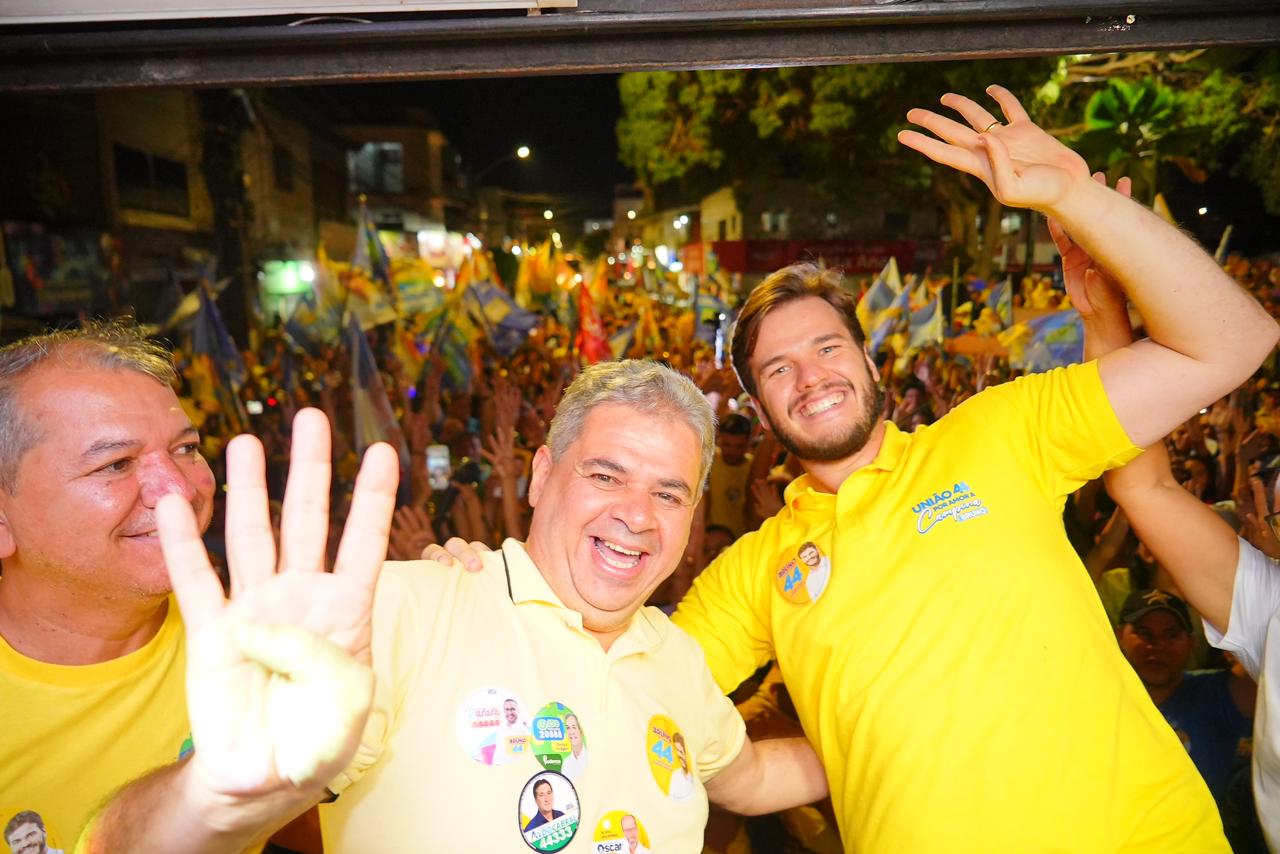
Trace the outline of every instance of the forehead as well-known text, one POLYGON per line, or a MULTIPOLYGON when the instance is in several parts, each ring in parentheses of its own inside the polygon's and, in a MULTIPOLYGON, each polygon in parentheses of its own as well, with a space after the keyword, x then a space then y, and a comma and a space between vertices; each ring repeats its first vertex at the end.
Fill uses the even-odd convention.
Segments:
POLYGON ((1136 621, 1133 625, 1153 630, 1164 630, 1170 628, 1185 630, 1181 622, 1173 613, 1166 609, 1160 608, 1144 615, 1136 621))
POLYGON ((788 349, 804 346, 819 338, 835 335, 850 341, 854 340, 844 319, 834 307, 819 297, 804 296, 776 306, 766 313, 759 323, 756 340, 750 358, 751 364, 756 365, 788 349))
POLYGON ((191 425, 172 388, 149 376, 133 370, 113 370, 104 368, 51 366, 37 368, 19 385, 18 392, 22 413, 38 427, 45 441, 58 441, 88 444, 105 432, 124 432, 131 438, 143 439, 148 431, 157 430, 170 435, 191 425))
POLYGON ((698 476, 701 463, 701 442, 693 427, 681 417, 670 411, 648 412, 623 404, 603 404, 592 409, 585 420, 580 434, 570 447, 568 455, 576 462, 588 459, 609 459, 637 472, 646 470, 655 476, 682 479, 692 487, 698 476))

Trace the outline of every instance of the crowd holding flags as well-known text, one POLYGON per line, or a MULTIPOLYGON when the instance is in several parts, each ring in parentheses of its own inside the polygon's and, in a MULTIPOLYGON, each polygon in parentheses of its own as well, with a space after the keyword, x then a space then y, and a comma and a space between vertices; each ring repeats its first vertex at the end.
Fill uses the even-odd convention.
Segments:
POLYGON ((234 432, 243 432, 249 428, 248 413, 238 394, 246 381, 246 368, 241 355, 224 324, 216 303, 211 297, 207 283, 202 281, 197 287, 198 305, 191 336, 191 385, 196 399, 215 403, 234 432))

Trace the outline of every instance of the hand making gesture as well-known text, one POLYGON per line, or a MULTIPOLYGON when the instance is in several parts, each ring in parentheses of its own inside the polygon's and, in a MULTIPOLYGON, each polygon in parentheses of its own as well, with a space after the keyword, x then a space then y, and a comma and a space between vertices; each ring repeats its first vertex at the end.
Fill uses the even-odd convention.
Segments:
POLYGON ((993 85, 986 89, 1001 107, 1005 121, 998 119, 984 107, 969 98, 951 93, 942 96, 941 103, 959 113, 963 121, 958 121, 924 109, 912 109, 907 114, 908 120, 932 132, 937 139, 912 130, 904 130, 898 134, 899 141, 937 162, 978 177, 1003 204, 1048 212, 1069 193, 1078 182, 1089 179, 1090 173, 1083 159, 1034 123, 1013 94, 1001 86, 993 85))
POLYGON ((191 761, 195 777, 206 794, 233 801, 290 797, 300 790, 318 790, 341 771, 356 749, 371 702, 370 627, 374 589, 385 555, 398 478, 398 459, 390 445, 376 444, 367 451, 356 482, 351 509, 332 573, 325 566, 331 462, 329 424, 320 410, 304 409, 296 416, 278 552, 271 528, 262 445, 254 436, 240 435, 227 448, 226 536, 232 591, 228 599, 211 567, 189 504, 178 495, 165 496, 156 509, 161 543, 187 633, 188 705, 195 751, 191 761))

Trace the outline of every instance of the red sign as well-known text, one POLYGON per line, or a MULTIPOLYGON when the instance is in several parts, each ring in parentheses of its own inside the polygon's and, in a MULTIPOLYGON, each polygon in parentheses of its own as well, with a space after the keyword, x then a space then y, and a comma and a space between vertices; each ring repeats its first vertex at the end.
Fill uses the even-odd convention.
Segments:
POLYGON ((893 240, 748 240, 744 241, 718 241, 711 244, 722 269, 728 272, 766 274, 798 261, 820 261, 827 266, 843 269, 847 274, 879 273, 891 257, 896 258, 902 271, 922 271, 925 267, 938 265, 942 256, 941 241, 893 240))

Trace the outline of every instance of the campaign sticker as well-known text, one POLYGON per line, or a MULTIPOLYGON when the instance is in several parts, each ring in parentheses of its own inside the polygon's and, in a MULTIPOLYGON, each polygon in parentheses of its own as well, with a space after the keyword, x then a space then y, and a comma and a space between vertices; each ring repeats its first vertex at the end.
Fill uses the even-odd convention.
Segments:
POLYGON ((794 558, 786 562, 775 572, 775 583, 782 596, 790 602, 801 604, 817 601, 826 589, 831 573, 831 561, 829 556, 823 554, 816 544, 811 541, 803 544, 797 550, 794 558))
POLYGON ((532 729, 532 751, 535 757, 545 769, 560 772, 572 780, 580 782, 587 760, 586 742, 578 716, 562 703, 551 702, 541 708, 533 720, 532 729))
POLYGON ((673 720, 664 715, 656 715, 651 718, 647 726, 646 738, 647 760, 655 781, 662 792, 677 801, 684 801, 692 795, 694 789, 691 764, 684 736, 673 720))
POLYGON ((615 809, 605 814, 597 824, 593 837, 593 854, 650 854, 650 841, 646 829, 633 813, 615 809))
POLYGON ((532 736, 525 706, 515 693, 499 686, 487 686, 472 693, 463 704, 457 719, 457 735, 463 750, 473 759, 485 765, 504 765, 531 753, 532 736))
POLYGON ((50 827, 40 813, 32 809, 9 805, 0 809, 0 827, 4 828, 4 840, 8 845, 7 850, 24 853, 29 852, 43 854, 63 854, 65 847, 58 834, 50 827))
POLYGON ((520 796, 518 817, 521 836, 529 847, 538 852, 556 852, 567 846, 576 834, 580 821, 580 812, 576 790, 568 778, 556 772, 545 771, 533 776, 525 785, 520 796))

